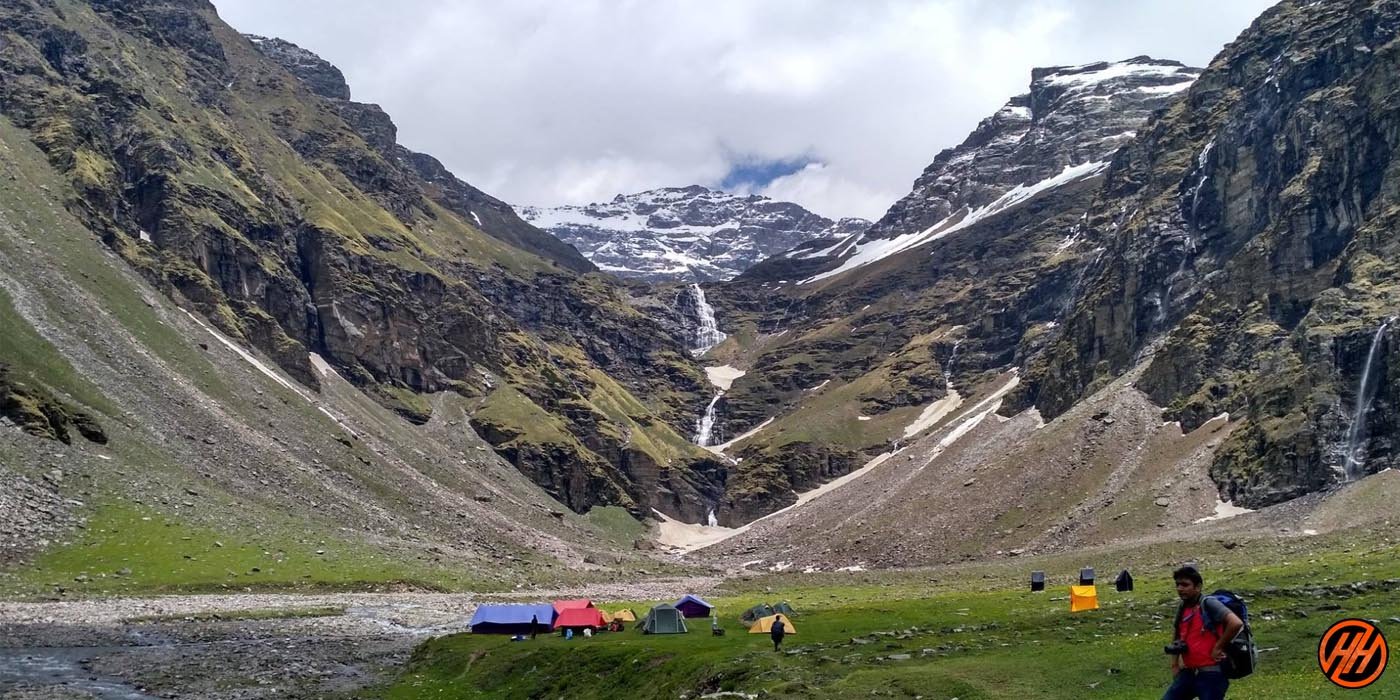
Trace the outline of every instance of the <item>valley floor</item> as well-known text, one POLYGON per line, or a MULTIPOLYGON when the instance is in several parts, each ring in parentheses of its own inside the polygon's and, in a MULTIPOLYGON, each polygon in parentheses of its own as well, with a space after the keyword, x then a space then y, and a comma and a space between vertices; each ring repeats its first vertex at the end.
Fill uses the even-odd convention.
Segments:
POLYGON ((503 638, 462 634, 435 638, 415 652, 406 671, 391 687, 370 692, 376 698, 857 698, 1158 698, 1169 682, 1169 660, 1164 654, 1176 601, 1169 571, 1187 558, 1200 562, 1210 589, 1227 586, 1247 598, 1261 653, 1261 671, 1234 684, 1231 699, 1396 698, 1400 681, 1393 673, 1363 691, 1344 691, 1331 685, 1318 670, 1317 646, 1324 629, 1348 616, 1370 619, 1400 638, 1400 541, 1388 526, 1385 532, 1353 532, 1343 536, 1162 543, 1073 555, 974 564, 953 568, 837 574, 781 574, 727 581, 714 598, 726 635, 711 636, 707 620, 694 620, 688 635, 645 636, 635 630, 570 641, 554 636, 517 644, 503 638), (798 631, 775 653, 767 635, 746 634, 738 613, 757 602, 787 600, 798 610, 792 621, 798 631), (1066 593, 1081 564, 1098 566, 1100 610, 1071 614, 1066 593), (1137 574, 1137 591, 1120 594, 1109 583, 1121 565, 1137 574), (1024 580, 1031 569, 1047 570, 1051 590, 1030 594, 1024 580))
POLYGON ((1336 619, 1371 618, 1400 640, 1400 528, 1380 524, 1316 536, 1294 534, 1138 544, 1075 553, 979 562, 951 567, 852 573, 743 575, 727 579, 692 577, 491 595, 422 593, 240 594, 0 603, 0 694, 7 698, 420 698, 609 697, 648 698, 756 697, 1049 698, 1156 698, 1168 680, 1164 654, 1174 602, 1168 572, 1181 560, 1199 561, 1210 587, 1229 587, 1247 598, 1263 657, 1261 672, 1237 683, 1231 698, 1396 697, 1400 678, 1391 673, 1363 691, 1340 691, 1317 671, 1316 646, 1322 632, 1336 619), (645 636, 635 630, 570 641, 552 635, 525 643, 462 633, 477 601, 584 596, 637 610, 696 591, 718 606, 725 636, 711 636, 707 620, 693 620, 689 635, 645 636), (737 614, 755 602, 789 600, 799 612, 781 653, 775 653, 766 635, 746 635, 737 614), (1070 615, 1066 586, 1083 564, 1098 567, 1101 610, 1070 615), (1137 575, 1138 591, 1119 595, 1107 584, 1121 566, 1137 575), (1048 593, 1026 592, 1026 573, 1043 568, 1052 580, 1048 593))

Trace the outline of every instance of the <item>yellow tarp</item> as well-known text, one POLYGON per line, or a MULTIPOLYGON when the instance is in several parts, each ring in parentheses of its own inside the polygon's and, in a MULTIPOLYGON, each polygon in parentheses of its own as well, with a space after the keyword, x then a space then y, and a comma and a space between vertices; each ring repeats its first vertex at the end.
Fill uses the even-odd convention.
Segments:
POLYGON ((1094 610, 1099 608, 1096 587, 1091 585, 1073 585, 1070 592, 1071 612, 1078 612, 1088 610, 1094 610))
POLYGON ((781 618, 783 622, 783 627, 786 634, 796 634, 797 632, 791 620, 788 616, 779 614, 769 616, 760 618, 749 628, 749 633, 756 634, 771 633, 772 628, 774 621, 781 618))
POLYGON ((613 617, 624 622, 635 622, 637 618, 632 610, 628 609, 622 609, 624 610, 619 610, 612 614, 613 617))

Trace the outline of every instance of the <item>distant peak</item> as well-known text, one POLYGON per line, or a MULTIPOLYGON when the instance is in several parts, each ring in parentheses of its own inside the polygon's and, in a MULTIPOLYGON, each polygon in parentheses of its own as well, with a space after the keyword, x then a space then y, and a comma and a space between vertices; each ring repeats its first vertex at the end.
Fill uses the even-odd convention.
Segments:
POLYGON ((1102 61, 1070 66, 1054 66, 1033 68, 1031 73, 1032 83, 1055 82, 1057 78, 1072 81, 1092 77, 1099 80, 1135 75, 1157 75, 1161 76, 1184 75, 1190 76, 1200 72, 1200 69, 1191 68, 1178 61, 1166 59, 1157 59, 1143 54, 1126 60, 1112 62, 1102 61))

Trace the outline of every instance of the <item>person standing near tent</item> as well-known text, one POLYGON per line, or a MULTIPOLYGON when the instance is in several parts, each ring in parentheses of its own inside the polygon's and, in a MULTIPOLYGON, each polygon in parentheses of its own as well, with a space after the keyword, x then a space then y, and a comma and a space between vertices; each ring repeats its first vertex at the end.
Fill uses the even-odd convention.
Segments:
POLYGON ((538 617, 537 615, 532 615, 531 626, 531 630, 530 637, 532 640, 536 638, 537 633, 539 624, 538 617))
POLYGON ((785 626, 783 618, 780 614, 772 623, 770 635, 774 645, 775 652, 778 651, 785 635, 785 626))
POLYGON ((1243 628, 1244 622, 1222 602, 1215 597, 1202 595, 1203 578, 1195 568, 1186 565, 1173 573, 1178 594, 1182 602, 1177 614, 1173 643, 1165 649, 1172 657, 1173 681, 1161 700, 1223 700, 1230 684, 1220 664, 1226 657, 1225 647, 1243 628))

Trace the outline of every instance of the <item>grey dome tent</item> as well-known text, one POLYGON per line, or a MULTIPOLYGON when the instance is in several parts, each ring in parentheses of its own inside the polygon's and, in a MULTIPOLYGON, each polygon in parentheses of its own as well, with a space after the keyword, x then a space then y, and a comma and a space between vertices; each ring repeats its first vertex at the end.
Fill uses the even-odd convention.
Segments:
POLYGON ((689 633, 684 617, 678 609, 668 604, 660 604, 651 609, 639 626, 645 634, 678 634, 689 633))
POLYGON ((1081 568, 1080 575, 1079 585, 1094 585, 1095 579, 1095 570, 1091 567, 1081 568))
POLYGON ((1033 571, 1031 574, 1030 583, 1032 592, 1044 592, 1046 583, 1045 573, 1042 571, 1033 571))
POLYGON ((795 611, 787 601, 782 601, 773 607, 774 613, 780 613, 791 616, 795 614, 795 611))
POLYGON ((760 618, 767 617, 773 615, 777 612, 774 608, 766 603, 760 603, 745 611, 741 616, 741 620, 747 625, 751 625, 760 618))
POLYGON ((1115 580, 1115 587, 1118 592, 1130 592, 1134 590, 1134 582, 1132 577, 1128 570, 1124 569, 1120 573, 1115 580))

